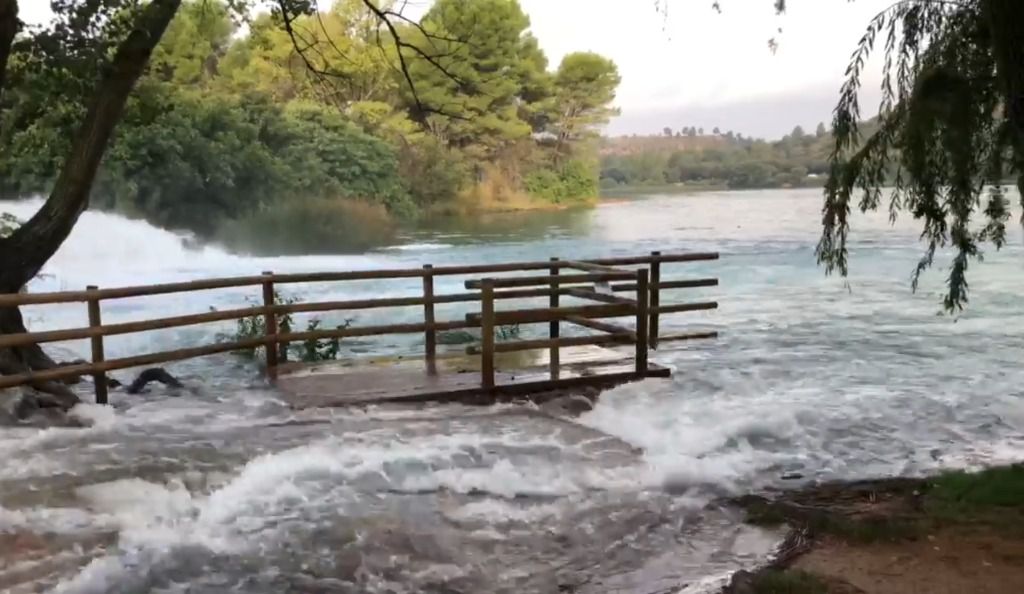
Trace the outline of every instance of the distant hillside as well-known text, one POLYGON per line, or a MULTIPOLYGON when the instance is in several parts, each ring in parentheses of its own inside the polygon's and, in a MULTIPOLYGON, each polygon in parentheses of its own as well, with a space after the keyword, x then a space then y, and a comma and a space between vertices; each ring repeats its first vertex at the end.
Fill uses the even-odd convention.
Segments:
POLYGON ((628 155, 646 152, 668 152, 702 150, 710 148, 722 148, 729 144, 730 140, 721 135, 671 136, 657 135, 659 136, 624 136, 609 138, 603 138, 600 148, 600 156, 611 155, 628 155))
MULTIPOLYGON (((600 147, 602 189, 626 189, 647 186, 672 186, 682 188, 731 188, 735 189, 820 186, 828 173, 828 157, 833 147, 833 138, 823 125, 819 125, 814 133, 808 134, 799 126, 779 140, 769 141, 744 137, 733 132, 705 134, 690 127, 675 133, 668 129, 661 135, 603 138, 600 147)), ((862 132, 866 137, 873 132, 876 122, 864 122, 862 132)))

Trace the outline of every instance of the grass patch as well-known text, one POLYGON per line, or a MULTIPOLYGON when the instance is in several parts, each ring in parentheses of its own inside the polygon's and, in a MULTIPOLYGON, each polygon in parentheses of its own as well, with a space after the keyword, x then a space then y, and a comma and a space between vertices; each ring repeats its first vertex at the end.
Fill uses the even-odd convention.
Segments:
POLYGON ((753 594, 827 594, 828 588, 826 582, 811 573, 795 570, 770 570, 759 573, 753 580, 751 584, 753 594))
POLYGON ((932 488, 927 495, 930 503, 968 508, 1001 507, 1024 508, 1024 465, 1013 465, 1004 467, 991 468, 975 473, 970 473, 961 471, 945 473, 932 480, 932 488))
POLYGON ((947 525, 951 524, 989 527, 1010 535, 1024 534, 1024 466, 1017 464, 1009 466, 992 468, 973 473, 960 471, 944 473, 934 479, 926 496, 923 509, 935 525, 947 525))

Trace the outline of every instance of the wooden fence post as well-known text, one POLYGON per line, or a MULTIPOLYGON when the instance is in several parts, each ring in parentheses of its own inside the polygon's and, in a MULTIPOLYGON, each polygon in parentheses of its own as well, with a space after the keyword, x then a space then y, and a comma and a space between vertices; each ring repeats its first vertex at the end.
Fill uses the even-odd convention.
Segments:
POLYGON ((276 337, 278 330, 276 313, 271 309, 275 304, 274 284, 272 279, 273 272, 264 270, 263 275, 268 278, 262 284, 264 305, 267 309, 264 314, 265 336, 266 367, 268 376, 271 381, 276 380, 278 373, 278 345, 276 337))
MULTIPOLYGON (((560 351, 558 346, 551 346, 549 354, 550 371, 553 379, 557 379, 560 374, 560 351)), ((550 286, 549 307, 554 308, 559 307, 560 299, 560 285, 553 281, 550 286)), ((560 321, 554 320, 549 323, 549 338, 556 339, 560 337, 560 321)), ((550 275, 555 276, 560 273, 560 266, 557 265, 559 258, 553 256, 551 259, 550 275)))
POLYGON ((660 292, 661 288, 660 263, 661 251, 653 251, 651 254, 652 260, 650 270, 650 298, 649 303, 651 309, 649 331, 649 340, 650 348, 656 350, 658 347, 659 323, 659 315, 656 310, 660 304, 660 292))
POLYGON ((495 371, 494 367, 495 349, 495 335, 494 288, 492 279, 484 279, 481 288, 481 337, 482 341, 481 364, 482 387, 487 390, 493 389, 495 385, 495 371))
MULTIPOLYGON (((96 404, 108 404, 108 384, 105 372, 93 372, 95 399, 96 404)), ((87 303, 90 328, 95 329, 102 327, 100 300, 95 297, 90 297, 87 303)), ((97 335, 90 338, 93 364, 103 363, 105 359, 103 336, 97 335)), ((91 292, 98 291, 98 286, 89 285, 86 289, 91 292)))
POLYGON ((636 351, 635 360, 637 377, 645 377, 648 371, 648 326, 649 316, 648 301, 649 297, 648 270, 642 269, 637 271, 637 300, 636 323, 636 351))
POLYGON ((427 326, 425 333, 425 356, 428 374, 434 375, 437 373, 436 362, 437 334, 433 326, 435 322, 434 291, 434 283, 433 266, 429 264, 423 266, 424 271, 423 278, 424 316, 424 321, 427 326))

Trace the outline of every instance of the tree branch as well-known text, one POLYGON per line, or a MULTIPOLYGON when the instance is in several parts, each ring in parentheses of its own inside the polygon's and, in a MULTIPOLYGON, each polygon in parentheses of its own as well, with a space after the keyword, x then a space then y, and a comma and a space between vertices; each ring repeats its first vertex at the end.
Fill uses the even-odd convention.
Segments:
POLYGON ((181 4, 181 0, 154 0, 143 8, 131 31, 119 45, 96 86, 89 108, 72 144, 70 152, 47 201, 35 215, 0 245, 0 292, 15 292, 37 274, 68 236, 83 211, 87 208, 92 184, 112 134, 122 115, 127 99, 146 66, 153 51, 181 4))
MULTIPOLYGON (((371 0, 362 0, 363 4, 385 25, 392 37, 392 41, 397 48, 400 70, 412 94, 418 113, 435 113, 446 115, 437 109, 428 107, 422 103, 416 90, 415 84, 410 73, 408 63, 402 49, 409 49, 441 72, 450 79, 458 83, 463 84, 460 78, 450 71, 438 61, 436 56, 429 55, 421 48, 402 39, 395 26, 388 16, 396 14, 391 11, 380 8, 371 0)), ((415 25, 428 39, 433 38, 431 34, 425 31, 420 24, 415 25)), ((405 20, 410 21, 404 17, 397 15, 405 20)))
MULTIPOLYGON (((361 0, 362 4, 375 16, 379 24, 386 28, 391 37, 391 42, 398 51, 399 70, 411 93, 418 115, 433 114, 441 115, 455 119, 465 119, 458 114, 451 113, 440 107, 426 105, 421 99, 410 71, 409 61, 403 50, 409 50, 436 68, 450 79, 460 85, 466 85, 464 81, 440 62, 439 58, 451 55, 443 54, 432 55, 419 46, 405 41, 391 19, 397 19, 410 24, 423 34, 425 38, 434 41, 457 42, 457 40, 434 34, 427 31, 419 24, 393 10, 380 7, 371 0, 361 0)), ((319 9, 316 2, 291 4, 295 0, 276 0, 277 10, 280 14, 283 26, 306 69, 323 84, 328 78, 347 78, 345 74, 315 65, 306 53, 312 50, 316 52, 319 59, 326 63, 327 59, 317 47, 318 41, 308 41, 300 35, 296 26, 297 14, 293 14, 293 10, 313 12, 320 23, 320 27, 328 38, 328 42, 340 56, 344 55, 327 33, 319 14, 319 9)), ((377 33, 377 44, 381 45, 379 26, 377 33)))

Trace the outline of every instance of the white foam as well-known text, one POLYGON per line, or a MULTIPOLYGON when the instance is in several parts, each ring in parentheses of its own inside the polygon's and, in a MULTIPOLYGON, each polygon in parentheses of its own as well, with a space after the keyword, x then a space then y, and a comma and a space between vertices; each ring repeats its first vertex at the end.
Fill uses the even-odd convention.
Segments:
POLYGON ((11 532, 17 530, 21 530, 29 532, 71 534, 94 531, 97 527, 112 527, 112 518, 97 515, 82 509, 71 507, 58 507, 54 508, 38 507, 15 509, 10 509, 0 506, 0 532, 11 532))
MULTIPOLYGON (((232 254, 218 246, 198 244, 191 234, 158 228, 142 220, 128 218, 121 215, 90 210, 84 213, 68 238, 43 270, 43 276, 32 284, 31 289, 38 291, 80 289, 91 284, 107 287, 174 281, 210 276, 227 276, 257 274, 263 270, 288 271, 297 270, 357 269, 389 265, 387 261, 374 256, 315 256, 259 258, 232 254)), ((42 205, 42 199, 19 201, 0 201, 0 212, 9 212, 24 220, 32 216, 42 205)))
POLYGON ((399 245, 383 248, 384 251, 398 251, 405 252, 428 251, 447 249, 453 247, 451 244, 441 243, 411 243, 409 244, 399 245))
POLYGON ((220 539, 208 537, 208 531, 196 530, 201 527, 192 521, 197 508, 197 503, 181 481, 175 480, 163 485, 139 479, 123 479, 110 482, 90 485, 77 489, 76 494, 93 511, 114 518, 119 527, 121 548, 147 547, 162 548, 198 541, 211 548, 222 549, 220 539))
POLYGON ((559 503, 548 503, 528 505, 517 505, 501 499, 488 498, 467 503, 447 512, 446 516, 456 521, 471 522, 485 522, 491 524, 524 523, 528 524, 535 523, 558 516, 565 507, 559 503))
POLYGON ((95 427, 99 429, 110 429, 117 423, 117 415, 114 409, 109 406, 83 403, 79 403, 72 408, 69 412, 69 416, 82 422, 91 427, 95 427))
POLYGON ((602 395, 595 408, 580 417, 579 422, 619 438, 642 449, 648 472, 646 482, 650 485, 664 485, 677 488, 689 485, 711 485, 734 490, 740 481, 777 461, 777 457, 770 453, 750 447, 748 440, 753 436, 763 435, 785 437, 801 431, 795 408, 776 407, 769 415, 750 416, 720 405, 714 408, 680 400, 675 401, 650 394, 648 384, 638 383, 620 387, 602 395))

